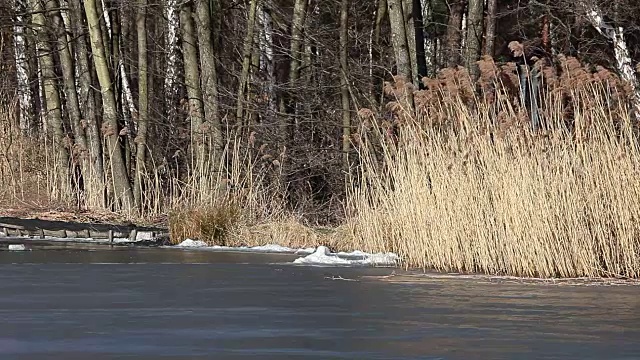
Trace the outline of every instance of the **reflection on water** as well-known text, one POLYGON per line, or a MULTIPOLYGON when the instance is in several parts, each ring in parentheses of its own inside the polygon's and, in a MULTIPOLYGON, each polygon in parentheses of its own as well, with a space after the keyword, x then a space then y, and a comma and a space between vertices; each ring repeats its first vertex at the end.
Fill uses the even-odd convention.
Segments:
POLYGON ((417 278, 404 276, 390 277, 391 269, 358 269, 301 267, 288 264, 295 256, 187 251, 127 249, 115 251, 74 252, 66 251, 0 252, 0 359, 357 359, 639 359, 640 352, 640 286, 558 286, 489 281, 484 278, 443 277, 417 278))

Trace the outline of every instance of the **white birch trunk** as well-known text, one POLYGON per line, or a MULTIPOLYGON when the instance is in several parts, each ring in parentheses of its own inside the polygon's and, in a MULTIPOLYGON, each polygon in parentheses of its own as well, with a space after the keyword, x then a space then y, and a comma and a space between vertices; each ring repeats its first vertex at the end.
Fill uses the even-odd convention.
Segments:
POLYGON ((276 112, 275 89, 274 64, 274 55, 273 34, 272 21, 271 16, 264 8, 262 4, 260 4, 257 15, 260 26, 259 37, 260 59, 260 71, 266 75, 266 82, 264 91, 268 97, 268 109, 269 117, 274 116, 276 112))
MULTIPOLYGON (((428 76, 435 76, 435 70, 437 66, 436 53, 435 49, 436 44, 433 38, 430 34, 425 31, 424 35, 424 39, 425 61, 427 65, 427 72, 428 76)), ((433 10, 432 8, 431 1, 427 0, 420 0, 422 9, 423 25, 426 27, 427 24, 431 24, 433 20, 432 15, 433 10)))
POLYGON ((16 18, 14 28, 14 51, 16 66, 17 87, 20 111, 19 126, 21 130, 26 133, 30 133, 32 119, 31 114, 32 110, 31 103, 31 95, 29 81, 29 64, 26 52, 27 48, 25 32, 24 19, 23 13, 27 10, 23 0, 15 0, 16 18))
POLYGON ((624 28, 612 26, 605 22, 601 10, 595 6, 587 11, 587 16, 593 27, 601 34, 612 42, 614 49, 614 54, 616 61, 617 70, 621 78, 631 86, 634 96, 634 113, 636 120, 640 120, 640 88, 626 42, 624 38, 624 28))
POLYGON ((131 89, 125 69, 124 64, 120 56, 118 66, 121 77, 122 83, 122 91, 129 111, 131 115, 134 119, 137 118, 137 109, 136 109, 131 89))
POLYGON ((463 14, 462 20, 461 31, 461 40, 460 45, 461 43, 461 49, 465 49, 466 45, 467 32, 468 22, 468 17, 466 11, 463 14))
POLYGON ((103 14, 102 13, 105 23, 108 33, 108 38, 111 39, 112 37, 112 30, 110 18, 109 13, 109 11, 106 5, 107 5, 105 0, 100 0, 102 4, 103 14))
MULTIPOLYGON (((46 102, 44 92, 44 78, 42 73, 42 69, 40 63, 40 61, 36 61, 37 67, 38 89, 39 89, 38 94, 40 106, 40 113, 36 115, 40 118, 40 123, 43 131, 46 133, 49 131, 49 127, 46 114, 47 114, 46 102)), ((42 56, 41 52, 36 47, 35 52, 38 59, 42 56)))
MULTIPOLYGON (((124 99, 124 103, 122 104, 123 110, 123 113, 127 114, 124 110, 128 110, 132 118, 137 118, 137 112, 132 94, 131 88, 128 79, 123 61, 120 55, 119 57, 117 67, 121 78, 122 94, 124 99)), ((112 37, 112 27, 109 13, 109 9, 105 6, 107 5, 105 0, 101 0, 103 9, 103 15, 106 27, 108 31, 108 37, 111 41, 112 37)))
POLYGON ((167 56, 167 60, 166 75, 164 85, 164 91, 167 99, 173 99, 175 91, 174 87, 175 85, 176 71, 178 52, 177 34, 179 23, 176 0, 167 0, 165 14, 167 18, 166 52, 167 56))

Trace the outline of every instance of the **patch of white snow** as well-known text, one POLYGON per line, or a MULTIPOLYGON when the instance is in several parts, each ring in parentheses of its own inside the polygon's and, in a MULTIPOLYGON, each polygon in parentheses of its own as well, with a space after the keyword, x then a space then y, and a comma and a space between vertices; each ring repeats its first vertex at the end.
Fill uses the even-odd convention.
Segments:
POLYGON ((251 247, 243 247, 242 249, 250 250, 260 252, 285 253, 290 253, 296 251, 290 248, 278 245, 268 244, 267 245, 251 247))
POLYGON ((360 251, 356 251, 349 253, 339 252, 341 253, 331 253, 329 249, 324 246, 320 246, 313 254, 293 260, 296 264, 319 265, 329 265, 352 266, 396 266, 399 258, 395 253, 384 253, 371 254, 360 251))
POLYGON ((268 244, 259 246, 249 247, 245 246, 235 247, 217 245, 209 246, 206 243, 202 241, 188 239, 173 247, 179 247, 198 248, 203 250, 222 251, 256 252, 261 253, 281 253, 300 254, 304 255, 313 253, 316 249, 314 248, 292 249, 292 248, 281 246, 282 245, 268 244))
POLYGON ((311 247, 307 248, 302 248, 295 251, 295 254, 298 255, 304 255, 313 254, 316 250, 316 248, 314 247, 311 247))
POLYGON ((351 261, 341 258, 336 254, 331 253, 329 249, 325 246, 319 246, 315 252, 305 257, 302 257, 294 260, 294 263, 301 264, 326 265, 351 265, 351 261))
POLYGON ((207 247, 207 243, 203 241, 198 240, 186 239, 179 244, 174 246, 177 246, 175 247, 194 248, 200 248, 207 247))

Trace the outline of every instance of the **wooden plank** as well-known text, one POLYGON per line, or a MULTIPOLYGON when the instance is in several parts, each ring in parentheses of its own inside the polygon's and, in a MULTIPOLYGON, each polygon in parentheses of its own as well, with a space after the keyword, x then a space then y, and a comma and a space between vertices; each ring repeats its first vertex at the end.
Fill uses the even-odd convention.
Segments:
POLYGON ((0 227, 12 229, 17 230, 24 230, 25 228, 25 227, 20 225, 14 224, 12 224, 0 222, 0 227))

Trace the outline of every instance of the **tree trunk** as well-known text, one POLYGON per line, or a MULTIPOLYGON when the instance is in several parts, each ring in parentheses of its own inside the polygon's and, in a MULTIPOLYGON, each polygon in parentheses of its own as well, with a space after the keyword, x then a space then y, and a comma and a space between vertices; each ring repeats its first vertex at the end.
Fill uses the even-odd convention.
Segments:
POLYGON ((484 0, 469 0, 466 35, 466 41, 465 64, 473 81, 479 77, 479 69, 477 63, 480 57, 482 48, 483 27, 484 17, 483 13, 484 9, 484 0))
POLYGON ((105 177, 102 156, 102 138, 99 131, 100 126, 97 117, 96 104, 92 88, 92 79, 84 25, 84 18, 82 10, 81 0, 70 0, 69 4, 70 8, 70 17, 72 25, 72 29, 76 52, 75 57, 76 71, 78 84, 77 89, 78 93, 80 110, 83 116, 89 154, 91 170, 88 178, 85 178, 85 188, 87 192, 87 206, 91 208, 103 208, 106 206, 104 194, 105 189, 105 185, 104 181, 105 177))
MULTIPOLYGON (((487 0, 487 9, 485 39, 484 49, 483 54, 493 57, 495 53, 496 22, 497 6, 497 0, 487 0)), ((543 18, 546 20, 546 16, 543 18)))
POLYGON ((117 115, 117 107, 110 73, 105 52, 105 47, 102 41, 103 37, 96 6, 96 0, 84 0, 84 4, 91 41, 91 45, 95 68, 102 93, 103 109, 103 134, 106 136, 108 148, 114 194, 114 203, 116 207, 126 212, 131 213, 133 209, 134 201, 120 142, 117 115))
MULTIPOLYGON (((291 115, 294 115, 296 111, 297 100, 295 94, 297 90, 299 75, 300 77, 300 65, 304 54, 302 50, 304 27, 306 19, 308 0, 295 0, 294 7, 291 33, 290 56, 291 56, 288 83, 289 87, 288 92, 286 108, 286 112, 291 115)), ((287 139, 294 139, 295 132, 292 126, 295 121, 291 117, 282 120, 280 135, 282 143, 281 146, 285 145, 287 139)))
POLYGON ((341 83, 342 122, 342 164, 345 175, 350 174, 350 162, 349 155, 350 151, 351 127, 350 100, 349 96, 348 67, 348 16, 349 0, 341 0, 340 23, 340 61, 341 75, 340 79, 341 83))
POLYGON ((219 118, 218 91, 216 63, 214 53, 214 46, 212 37, 211 14, 209 7, 209 0, 196 0, 197 25, 197 29, 200 54, 201 76, 201 86, 203 94, 205 127, 209 132, 212 142, 211 155, 214 162, 213 166, 217 169, 223 147, 223 140, 221 126, 219 118))
POLYGON ((396 73, 404 77, 407 81, 411 82, 413 78, 412 66, 405 28, 404 14, 402 4, 402 0, 387 0, 391 30, 391 39, 394 50, 396 63, 396 73))
POLYGON ((25 32, 26 29, 24 15, 27 11, 25 0, 15 0, 15 13, 16 11, 15 24, 13 27, 14 33, 14 49, 16 68, 16 77, 18 95, 20 112, 19 117, 19 127, 24 134, 29 134, 33 131, 34 123, 33 110, 31 102, 32 100, 29 75, 30 69, 27 53, 27 38, 25 32))
POLYGON ((264 8, 261 3, 259 9, 258 16, 261 27, 259 44, 261 56, 260 61, 260 70, 266 77, 266 83, 262 92, 262 93, 267 99, 267 120, 273 120, 275 116, 276 110, 275 87, 276 80, 274 75, 274 54, 273 31, 271 15, 264 8))
POLYGON ((449 3, 450 13, 448 19, 448 23, 446 35, 446 47, 445 51, 448 67, 453 67, 460 65, 462 33, 463 15, 465 7, 465 3, 464 0, 453 0, 449 3))
POLYGON ((187 89, 189 108, 189 115, 191 126, 191 137, 195 152, 195 157, 196 169, 203 170, 205 156, 203 122, 204 115, 202 95, 202 91, 200 87, 200 76, 196 43, 196 36, 193 21, 191 8, 189 4, 183 4, 180 10, 180 26, 182 34, 183 57, 185 76, 185 85, 187 89))
POLYGON ((106 0, 93 0, 96 4, 96 10, 99 17, 99 21, 101 32, 102 41, 107 63, 110 69, 112 68, 111 39, 112 33, 109 13, 106 4, 106 0))
POLYGON ((425 48, 425 40, 424 29, 423 14, 421 0, 410 0, 414 2, 412 8, 413 13, 412 20, 407 23, 413 28, 414 37, 415 57, 416 62, 414 66, 416 77, 414 80, 420 86, 422 86, 422 78, 427 76, 427 66, 425 48))
POLYGON ((301 50, 303 41, 304 26, 306 18, 308 2, 310 0, 296 0, 294 6, 294 10, 292 23, 291 52, 291 62, 289 76, 290 87, 295 90, 300 73, 300 66, 303 53, 301 50))
POLYGON ((414 5, 417 0, 400 0, 402 3, 402 13, 404 21, 404 29, 407 47, 409 54, 411 65, 411 72, 413 76, 409 80, 415 84, 418 77, 418 50, 416 42, 416 19, 414 11, 414 5))
POLYGON ((247 22, 247 31, 244 39, 242 59, 242 68, 239 80, 236 103, 236 125, 240 127, 243 125, 245 119, 244 111, 245 95, 247 90, 250 68, 251 58, 253 43, 255 27, 256 10, 258 5, 259 0, 251 0, 247 22))
MULTIPOLYGON (((60 6, 56 0, 45 0, 45 6, 48 12, 48 16, 53 19, 53 26, 57 42, 57 47, 56 51, 59 55, 60 63, 62 69, 66 103, 66 110, 68 114, 76 146, 73 150, 78 153, 71 155, 78 158, 80 164, 81 173, 85 183, 90 183, 90 160, 88 154, 86 137, 84 128, 81 124, 82 117, 80 111, 75 79, 74 63, 67 37, 66 31, 60 11, 60 6)), ((93 195, 88 193, 89 197, 93 195)))
POLYGON ((375 19, 372 25, 372 29, 370 34, 369 55, 369 77, 367 93, 367 98, 371 108, 376 108, 380 105, 379 98, 381 95, 382 84, 385 77, 385 71, 379 67, 380 61, 384 50, 381 46, 381 37, 380 35, 382 26, 387 14, 388 5, 386 0, 377 0, 377 5, 375 13, 375 19))
POLYGON ((176 0, 166 0, 165 9, 164 13, 167 19, 167 26, 165 42, 166 50, 166 76, 164 82, 164 95, 166 100, 168 123, 172 124, 176 118, 176 84, 177 73, 176 69, 178 61, 179 51, 178 47, 177 34, 179 30, 179 19, 177 9, 176 0))
POLYGON ((69 165, 69 155, 63 127, 62 112, 60 96, 58 92, 53 54, 46 31, 47 25, 44 13, 44 8, 40 0, 31 0, 32 20, 36 34, 37 41, 36 45, 39 57, 39 61, 43 83, 43 88, 46 105, 47 130, 53 132, 53 143, 55 154, 56 173, 60 177, 56 179, 54 188, 52 192, 54 198, 64 201, 70 201, 73 197, 70 180, 69 165))
POLYGON ((424 54, 426 69, 426 76, 435 77, 438 64, 438 60, 436 54, 436 44, 437 36, 434 28, 436 24, 435 25, 433 14, 433 8, 431 0, 419 0, 422 11, 422 25, 424 42, 424 54))
POLYGON ((148 125, 148 103, 149 99, 148 76, 147 37, 146 16, 147 18, 147 0, 139 0, 136 16, 136 26, 138 50, 138 107, 137 134, 135 139, 136 149, 136 157, 134 187, 134 198, 136 206, 139 211, 143 211, 142 197, 143 191, 143 181, 146 175, 146 157, 147 145, 146 140, 148 125))
POLYGON ((388 7, 387 0, 378 0, 378 6, 376 12, 376 18, 374 28, 374 41, 375 45, 380 43, 380 35, 382 23, 384 19, 387 14, 387 9, 388 7))

